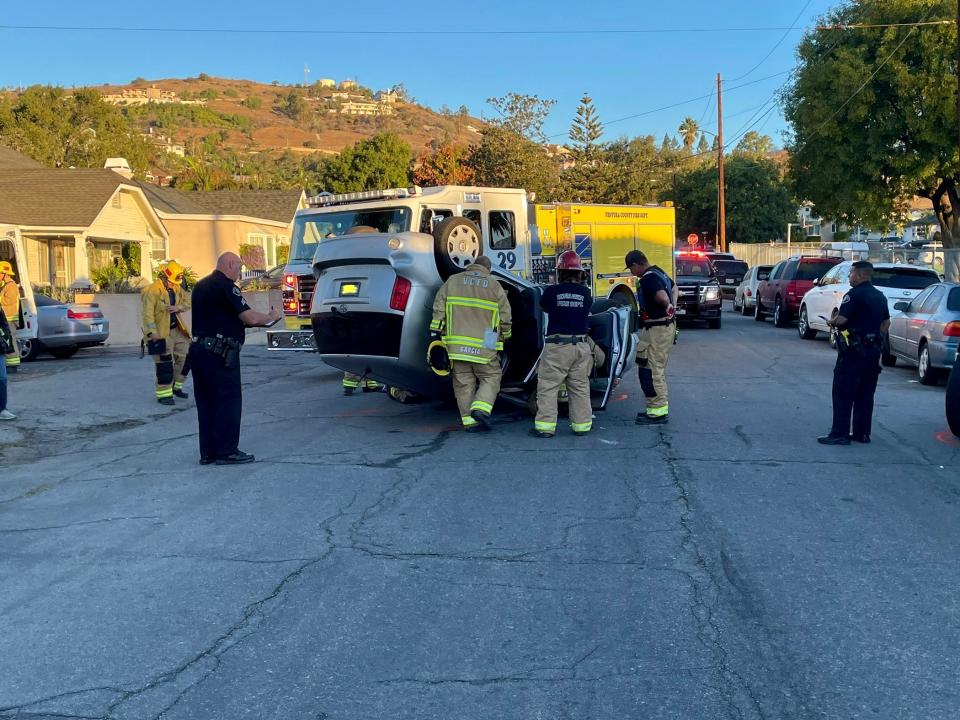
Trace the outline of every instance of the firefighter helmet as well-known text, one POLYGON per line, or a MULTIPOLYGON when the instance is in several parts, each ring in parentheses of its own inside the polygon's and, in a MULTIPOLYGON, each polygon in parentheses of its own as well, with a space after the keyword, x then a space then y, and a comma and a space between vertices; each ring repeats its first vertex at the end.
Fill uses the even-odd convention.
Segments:
POLYGON ((427 356, 427 361, 433 372, 439 376, 443 377, 449 375, 451 370, 451 364, 445 344, 440 340, 435 340, 428 345, 427 356))
POLYGON ((170 260, 162 268, 161 273, 163 277, 173 284, 180 285, 182 282, 184 274, 184 267, 174 260, 170 260))
POLYGON ((13 267, 9 261, 0 261, 0 274, 9 276, 13 278, 14 274, 13 267))
POLYGON ((557 270, 576 271, 583 271, 583 267, 580 258, 576 252, 572 250, 567 250, 560 255, 557 262, 557 270))

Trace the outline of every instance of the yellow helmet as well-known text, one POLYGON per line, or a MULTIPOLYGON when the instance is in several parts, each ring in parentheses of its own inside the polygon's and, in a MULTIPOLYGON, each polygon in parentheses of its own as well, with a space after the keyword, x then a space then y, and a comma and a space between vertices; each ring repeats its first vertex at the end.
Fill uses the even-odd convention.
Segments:
POLYGON ((170 282, 177 285, 181 284, 183 279, 185 268, 177 262, 173 260, 169 261, 162 267, 161 274, 164 277, 170 282))
POLYGON ((427 351, 427 362, 433 372, 437 375, 443 377, 449 375, 451 370, 451 364, 445 344, 440 340, 434 340, 429 345, 427 351))
POLYGON ((13 277, 14 275, 13 267, 9 261, 0 261, 0 274, 7 275, 13 277))

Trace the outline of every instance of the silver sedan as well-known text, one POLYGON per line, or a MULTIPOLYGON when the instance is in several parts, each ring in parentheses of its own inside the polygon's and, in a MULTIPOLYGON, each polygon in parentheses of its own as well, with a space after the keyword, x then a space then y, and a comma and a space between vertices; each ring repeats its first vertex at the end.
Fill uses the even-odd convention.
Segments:
POLYGON ((37 338, 27 338, 22 332, 17 336, 21 359, 26 362, 34 359, 45 350, 58 359, 66 359, 76 354, 81 348, 103 344, 109 336, 109 324, 97 305, 78 305, 61 303, 35 290, 34 299, 37 309, 37 338))
POLYGON ((954 364, 960 342, 960 283, 938 283, 930 286, 910 301, 897 302, 894 306, 896 312, 892 315, 889 334, 890 361, 884 360, 888 366, 899 360, 917 365, 920 383, 931 385, 936 384, 954 364))

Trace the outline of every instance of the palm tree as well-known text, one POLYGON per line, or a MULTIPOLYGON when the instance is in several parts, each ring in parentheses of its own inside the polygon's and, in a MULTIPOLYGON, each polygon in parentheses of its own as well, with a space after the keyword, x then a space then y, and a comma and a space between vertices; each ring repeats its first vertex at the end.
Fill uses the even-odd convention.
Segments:
POLYGON ((678 129, 683 141, 683 147, 688 151, 692 149, 695 142, 700 131, 699 125, 696 120, 688 116, 683 120, 678 129))

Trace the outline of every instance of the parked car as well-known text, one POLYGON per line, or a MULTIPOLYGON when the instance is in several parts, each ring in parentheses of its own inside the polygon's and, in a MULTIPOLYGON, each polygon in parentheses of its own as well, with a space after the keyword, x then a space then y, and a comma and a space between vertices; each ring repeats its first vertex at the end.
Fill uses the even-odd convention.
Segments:
POLYGON ((960 354, 959 352, 950 375, 945 396, 945 410, 949 428, 955 436, 960 437, 960 354))
POLYGON ((21 360, 26 361, 34 360, 41 352, 46 351, 58 359, 70 358, 78 352, 81 348, 103 344, 109 337, 109 323, 104 317, 97 304, 65 304, 51 298, 34 288, 34 299, 37 309, 37 319, 38 327, 37 338, 18 337, 21 360))
POLYGON ((676 283, 678 287, 679 296, 676 308, 676 317, 678 322, 686 322, 700 320, 705 321, 710 329, 720 329, 722 322, 722 297, 720 287, 714 266, 705 253, 693 251, 676 253, 676 283))
POLYGON ((241 290, 247 290, 252 288, 261 289, 279 289, 281 288, 285 267, 285 265, 278 265, 266 271, 262 274, 258 276, 243 279, 238 284, 241 290))
POLYGON ((733 309, 740 312, 745 315, 755 307, 756 299, 756 295, 759 283, 768 279, 772 265, 759 265, 751 268, 749 270, 735 290, 733 302, 733 309))
MULTIPOLYGON (((438 377, 427 365, 426 359, 433 300, 443 282, 436 262, 434 236, 422 232, 347 234, 326 239, 317 247, 312 266, 317 280, 311 303, 311 323, 320 358, 332 367, 370 377, 389 386, 431 398, 452 397, 450 377, 438 377)), ((504 348, 501 398, 525 407, 535 395, 537 367, 543 347, 546 318, 539 303, 543 288, 499 268, 493 274, 507 294, 512 312, 512 336, 504 348)), ((605 408, 613 387, 633 362, 637 342, 635 309, 604 298, 595 301, 589 324, 589 334, 606 353, 606 363, 591 376, 592 405, 597 409, 605 408)))
POLYGON ((945 259, 943 245, 939 242, 923 244, 917 257, 918 264, 931 266, 939 272, 943 272, 945 259))
MULTIPOLYGON (((806 293, 802 300, 798 318, 798 334, 805 339, 814 339, 820 331, 830 333, 831 345, 835 345, 835 335, 826 322, 838 313, 843 297, 850 289, 849 277, 853 262, 847 261, 834 267, 814 283, 814 287, 806 293)), ((891 315, 895 313, 894 305, 898 302, 911 300, 927 287, 938 282, 940 278, 933 269, 894 263, 875 263, 873 284, 886 296, 891 315)))
POLYGON ((750 269, 745 261, 733 259, 716 259, 713 263, 717 277, 721 290, 722 295, 733 297, 735 296, 737 288, 750 269))
POLYGON ((775 327, 786 327, 798 314, 802 298, 814 285, 814 280, 820 279, 829 269, 844 261, 837 257, 803 256, 794 256, 775 265, 771 271, 768 279, 760 283, 757 290, 754 318, 758 321, 764 321, 768 313, 772 312, 775 327))
POLYGON ((927 288, 910 301, 902 301, 895 304, 896 313, 891 317, 889 336, 889 349, 894 359, 890 364, 900 360, 917 365, 919 382, 929 385, 936 384, 955 363, 960 339, 960 283, 938 283, 927 288))

